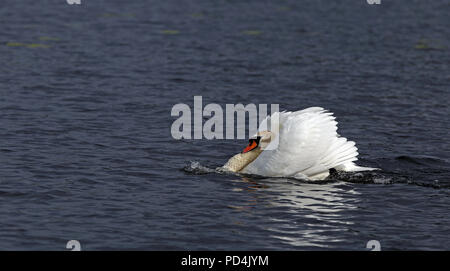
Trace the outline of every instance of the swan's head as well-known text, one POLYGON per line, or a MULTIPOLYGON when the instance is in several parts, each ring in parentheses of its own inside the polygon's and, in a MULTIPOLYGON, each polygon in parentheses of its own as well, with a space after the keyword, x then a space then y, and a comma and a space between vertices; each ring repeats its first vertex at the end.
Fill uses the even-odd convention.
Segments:
POLYGON ((259 132, 253 137, 249 139, 249 143, 247 147, 241 152, 229 159, 229 160, 223 167, 224 169, 229 170, 235 172, 239 172, 256 159, 261 154, 274 138, 274 134, 268 131, 262 131, 264 132, 259 132))
POLYGON ((242 151, 242 153, 246 153, 253 150, 258 150, 262 151, 265 150, 270 143, 274 138, 274 134, 272 132, 268 131, 261 131, 263 132, 258 132, 257 135, 249 139, 249 143, 247 147, 242 151))

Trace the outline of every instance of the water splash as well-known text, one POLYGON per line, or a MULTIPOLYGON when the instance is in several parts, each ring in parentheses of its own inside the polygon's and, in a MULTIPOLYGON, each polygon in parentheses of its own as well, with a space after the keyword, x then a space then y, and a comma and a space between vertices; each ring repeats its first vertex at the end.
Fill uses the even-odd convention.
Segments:
POLYGON ((202 175, 216 172, 216 169, 214 169, 204 166, 202 166, 199 162, 195 161, 191 161, 189 165, 187 165, 182 169, 186 172, 195 175, 202 175))
MULTIPOLYGON (((321 184, 327 184, 337 182, 342 182, 364 184, 372 184, 387 185, 399 183, 416 185, 419 186, 437 188, 447 188, 449 187, 437 180, 433 182, 422 182, 414 181, 411 176, 404 175, 393 172, 385 171, 350 172, 343 172, 332 170, 330 172, 330 176, 323 180, 309 180, 301 178, 287 177, 279 177, 279 179, 289 179, 298 182, 321 184)), ((195 175, 218 174, 223 175, 238 176, 256 180, 259 179, 267 179, 268 177, 257 175, 232 172, 226 170, 219 166, 218 167, 202 165, 199 161, 190 161, 183 169, 184 172, 195 175)), ((270 179, 276 179, 276 177, 270 177, 270 179)))

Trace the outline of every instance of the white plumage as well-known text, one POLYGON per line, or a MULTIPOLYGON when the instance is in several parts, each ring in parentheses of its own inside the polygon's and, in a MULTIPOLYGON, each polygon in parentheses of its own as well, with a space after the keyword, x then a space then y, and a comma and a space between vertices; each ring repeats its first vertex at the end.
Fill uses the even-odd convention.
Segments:
MULTIPOLYGON (((274 122, 270 125, 278 125, 279 129, 279 134, 274 134, 279 138, 278 147, 271 150, 263 150, 258 157, 241 170, 242 173, 254 174, 271 177, 296 177, 316 180, 326 178, 329 174, 329 169, 333 168, 337 170, 348 171, 355 171, 374 170, 374 168, 358 167, 354 163, 357 159, 358 153, 354 142, 341 137, 337 133, 337 123, 333 114, 319 107, 312 107, 300 111, 292 112, 277 112, 279 123, 274 122)), ((278 119, 271 116, 266 118, 260 125, 259 131, 267 130, 268 119, 278 119)), ((269 144, 276 144, 275 140, 269 144)))

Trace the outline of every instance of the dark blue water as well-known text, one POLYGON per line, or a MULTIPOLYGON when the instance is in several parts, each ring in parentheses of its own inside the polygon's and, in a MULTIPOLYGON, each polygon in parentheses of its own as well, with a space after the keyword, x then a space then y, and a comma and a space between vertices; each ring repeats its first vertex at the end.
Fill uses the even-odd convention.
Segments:
POLYGON ((450 250, 450 146, 449 142, 450 58, 450 6, 448 1, 382 0, 381 5, 368 5, 365 0, 341 1, 97 1, 82 0, 81 6, 68 5, 65 0, 18 1, 3 0, 0 7, 0 250, 64 250, 68 240, 79 240, 83 250, 167 250, 261 250, 364 250, 368 240, 379 240, 382 250, 450 250), (219 174, 208 170, 221 165, 247 144, 246 140, 174 140, 170 134, 172 105, 179 103, 193 104, 193 95, 202 95, 204 104, 280 104, 280 110, 297 110, 312 106, 321 106, 335 113, 339 122, 339 133, 357 143, 361 165, 382 168, 376 173, 334 175, 321 184, 285 179, 267 179, 219 174))

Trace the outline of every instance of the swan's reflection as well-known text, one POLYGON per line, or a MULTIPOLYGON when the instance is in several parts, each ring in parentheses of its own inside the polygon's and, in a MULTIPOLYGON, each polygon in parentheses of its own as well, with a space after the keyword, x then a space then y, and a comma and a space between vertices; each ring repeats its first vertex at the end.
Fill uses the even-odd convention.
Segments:
POLYGON ((300 182, 292 179, 272 178, 255 180, 248 178, 243 178, 238 181, 245 184, 241 192, 248 192, 247 203, 241 209, 251 212, 259 212, 263 210, 265 216, 264 229, 270 232, 270 237, 278 239, 285 243, 295 247, 327 247, 331 244, 345 241, 345 236, 349 234, 349 230, 352 224, 352 217, 359 201, 359 194, 352 185, 341 182, 317 183, 300 182))

